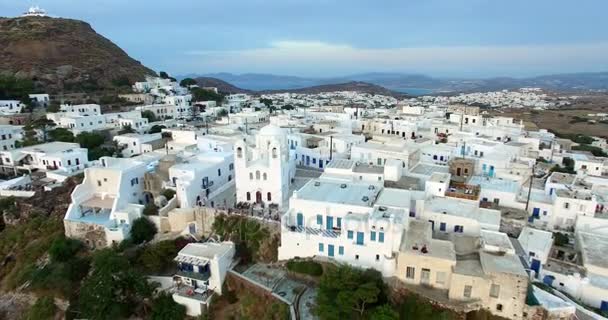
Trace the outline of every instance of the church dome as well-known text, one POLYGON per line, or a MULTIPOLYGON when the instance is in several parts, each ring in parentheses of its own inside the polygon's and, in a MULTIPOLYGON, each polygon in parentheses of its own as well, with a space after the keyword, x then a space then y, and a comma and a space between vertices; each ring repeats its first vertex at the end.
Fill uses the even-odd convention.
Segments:
POLYGON ((271 125, 267 125, 260 129, 259 134, 265 136, 281 136, 285 135, 285 132, 280 127, 270 124, 271 125))

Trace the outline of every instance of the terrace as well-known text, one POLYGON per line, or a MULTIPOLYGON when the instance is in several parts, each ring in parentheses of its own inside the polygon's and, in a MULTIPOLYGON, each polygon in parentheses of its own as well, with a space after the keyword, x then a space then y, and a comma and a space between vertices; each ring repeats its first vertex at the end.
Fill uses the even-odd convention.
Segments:
POLYGON ((475 201, 479 200, 480 191, 481 189, 479 185, 472 185, 451 181, 449 188, 445 193, 446 196, 455 198, 471 200, 475 200, 475 201))

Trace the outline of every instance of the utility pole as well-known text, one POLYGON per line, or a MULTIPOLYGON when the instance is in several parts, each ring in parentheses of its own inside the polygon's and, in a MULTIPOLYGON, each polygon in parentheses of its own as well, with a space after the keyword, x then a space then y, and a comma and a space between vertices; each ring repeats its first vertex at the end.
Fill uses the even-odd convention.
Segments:
POLYGON ((330 136, 330 161, 332 160, 333 154, 333 136, 330 136))
POLYGON ((525 210, 528 211, 529 204, 531 195, 531 191, 533 183, 534 173, 536 165, 535 163, 532 168, 532 172, 530 176, 530 181, 528 193, 525 210))

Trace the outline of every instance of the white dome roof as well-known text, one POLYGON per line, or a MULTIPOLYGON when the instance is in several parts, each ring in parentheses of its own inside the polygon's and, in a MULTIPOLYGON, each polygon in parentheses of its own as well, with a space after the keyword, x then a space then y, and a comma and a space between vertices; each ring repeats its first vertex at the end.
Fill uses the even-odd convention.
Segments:
POLYGON ((286 133, 280 127, 271 124, 269 125, 262 127, 259 132, 260 135, 269 136, 282 136, 286 133))

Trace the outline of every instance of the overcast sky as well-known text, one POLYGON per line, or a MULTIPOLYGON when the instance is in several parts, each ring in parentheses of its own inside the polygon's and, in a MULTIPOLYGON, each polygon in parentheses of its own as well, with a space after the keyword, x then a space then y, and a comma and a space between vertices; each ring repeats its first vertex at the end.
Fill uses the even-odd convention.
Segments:
POLYGON ((307 76, 338 76, 364 72, 400 72, 459 77, 520 76, 554 73, 608 71, 608 0, 340 0, 175 0, 171 1, 143 0, 0 0, 0 16, 17 16, 33 3, 47 10, 50 15, 85 20, 98 32, 115 42, 135 58, 155 70, 165 70, 172 74, 225 72, 240 73, 252 72, 307 76))

